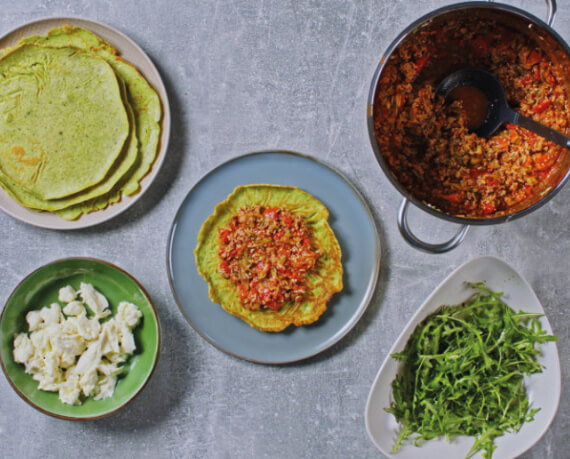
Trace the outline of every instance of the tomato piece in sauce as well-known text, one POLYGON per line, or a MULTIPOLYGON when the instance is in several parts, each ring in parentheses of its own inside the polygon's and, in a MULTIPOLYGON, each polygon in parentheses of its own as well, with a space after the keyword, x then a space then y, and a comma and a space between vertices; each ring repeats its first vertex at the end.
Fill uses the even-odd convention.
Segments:
POLYGON ((496 210, 494 205, 489 203, 484 203, 483 205, 483 209, 484 213, 488 215, 494 213, 495 211, 496 210))
POLYGON ((549 99, 545 99, 537 105, 531 109, 533 113, 539 114, 543 112, 549 107, 551 103, 549 99))
POLYGON ((541 171, 552 168, 556 162, 560 154, 535 154, 532 158, 534 165, 535 169, 541 171))
POLYGON ((275 220, 277 217, 277 215, 278 209, 274 208, 269 208, 264 211, 264 216, 267 218, 275 220))
POLYGON ((537 64, 541 62, 541 57, 539 53, 535 50, 532 50, 528 55, 526 58, 526 63, 528 66, 532 66, 537 64))
POLYGON ((452 203, 453 203, 457 204, 462 202, 464 198, 464 194, 460 192, 456 193, 454 193, 442 196, 442 198, 452 203))
POLYGON ((534 66, 533 68, 533 72, 535 80, 538 82, 541 80, 541 76, 540 67, 538 66, 534 66))
POLYGON ((493 137, 492 141, 497 151, 502 152, 508 151, 510 142, 508 138, 500 136, 498 136, 494 138, 493 137))
POLYGON ((230 274, 230 268, 227 262, 223 261, 222 261, 219 266, 221 271, 225 274, 228 275, 230 274))
POLYGON ((417 60, 416 67, 416 71, 418 72, 424 67, 428 60, 430 56, 430 54, 429 53, 424 55, 417 60))
POLYGON ((225 244, 227 244, 229 235, 231 233, 230 229, 224 228, 223 228, 219 230, 219 240, 225 244))

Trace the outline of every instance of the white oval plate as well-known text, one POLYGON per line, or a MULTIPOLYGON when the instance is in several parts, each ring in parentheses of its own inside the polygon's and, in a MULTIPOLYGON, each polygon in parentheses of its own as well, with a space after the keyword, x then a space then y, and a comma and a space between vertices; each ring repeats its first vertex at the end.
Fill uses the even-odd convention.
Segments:
MULTIPOLYGON (((390 406, 392 390, 391 385, 399 369, 399 362, 389 356, 390 354, 402 351, 416 326, 443 304, 460 304, 472 295, 473 291, 465 282, 485 282, 488 287, 495 291, 504 293, 503 298, 504 302, 516 310, 545 314, 544 310, 529 283, 512 267, 504 261, 495 257, 485 256, 471 260, 459 267, 441 283, 418 310, 406 326, 392 347, 377 375, 370 391, 365 410, 365 421, 368 435, 377 448, 386 456, 401 459, 465 457, 473 443, 474 437, 459 437, 449 444, 444 438, 427 441, 417 448, 411 442, 404 444, 395 454, 390 454, 399 431, 399 427, 393 415, 388 413, 383 409, 390 406)), ((542 373, 532 375, 524 378, 532 408, 541 407, 533 422, 525 423, 519 432, 506 434, 494 440, 497 447, 493 454, 493 459, 511 458, 522 454, 534 445, 545 433, 554 419, 559 403, 561 392, 561 373, 557 347, 555 342, 548 342, 541 345, 541 354, 537 360, 545 367, 542 373)), ((547 318, 543 315, 541 322, 544 329, 551 335, 552 330, 547 318)), ((473 457, 482 458, 480 452, 473 457)))
POLYGON ((109 43, 118 50, 120 56, 135 66, 157 92, 161 100, 163 112, 162 119, 162 129, 158 153, 151 170, 141 182, 141 191, 133 196, 123 196, 120 202, 110 205, 106 209, 85 215, 74 221, 68 221, 48 212, 36 212, 22 206, 8 195, 4 190, 0 187, 0 209, 6 213, 19 220, 38 227, 63 230, 86 228, 106 221, 123 212, 135 203, 145 192, 155 178, 164 160, 168 145, 170 133, 170 111, 168 97, 162 80, 158 71, 148 56, 135 42, 113 27, 96 21, 73 17, 55 17, 40 19, 20 26, 7 33, 0 38, 0 49, 15 46, 20 39, 33 35, 44 35, 53 28, 65 25, 81 27, 91 31, 109 43))

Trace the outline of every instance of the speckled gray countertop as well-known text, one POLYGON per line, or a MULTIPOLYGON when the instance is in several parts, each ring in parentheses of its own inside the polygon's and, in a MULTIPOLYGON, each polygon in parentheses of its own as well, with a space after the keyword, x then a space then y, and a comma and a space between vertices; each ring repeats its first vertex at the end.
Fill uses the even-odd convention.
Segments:
MULTIPOLYGON (((12 458, 35 457, 285 457, 362 458, 380 455, 366 436, 363 416, 367 395, 376 373, 396 337, 427 295, 456 267, 479 254, 498 255, 514 265, 530 282, 545 308, 559 340, 563 389, 559 412, 549 431, 524 458, 567 458, 570 453, 569 282, 569 233, 570 189, 567 185, 550 203, 524 218, 504 225, 473 228, 464 243, 451 253, 435 256, 416 251, 404 242, 395 226, 400 197, 376 163, 367 137, 366 104, 371 77, 384 50, 404 27, 430 10, 450 3, 438 0, 286 1, 132 1, 0 1, 0 35, 27 21, 46 16, 80 16, 108 23, 131 37, 150 55, 163 77, 171 103, 172 135, 166 161, 156 181, 137 204, 113 220, 88 230, 61 232, 35 228, 0 213, 0 305, 20 280, 38 266, 65 256, 91 256, 110 261, 129 271, 147 288, 159 311, 163 334, 162 356, 150 384, 130 406, 109 418, 91 422, 68 422, 44 415, 25 404, 0 375, 0 456, 12 458), (358 324, 338 345, 305 362, 283 366, 263 366, 230 357, 206 342, 186 323, 174 300, 168 283, 165 258, 168 232, 177 208, 192 185, 211 168, 243 153, 269 149, 285 149, 313 155, 339 168, 362 192, 373 210, 382 243, 381 273, 374 299, 358 324)), ((409 216, 418 233, 437 241, 448 237, 456 228, 416 210, 409 216)), ((560 0, 555 29, 570 41, 570 0, 560 0)), ((538 0, 511 2, 544 18, 544 3, 538 0)))

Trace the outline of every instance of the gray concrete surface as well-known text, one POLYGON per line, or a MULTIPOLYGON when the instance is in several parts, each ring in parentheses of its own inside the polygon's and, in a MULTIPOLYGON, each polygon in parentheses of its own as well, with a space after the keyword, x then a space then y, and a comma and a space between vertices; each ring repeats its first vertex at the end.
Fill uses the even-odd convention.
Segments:
MULTIPOLYGON (((77 15, 114 25, 135 40, 151 56, 164 78, 172 108, 172 138, 164 168, 144 198, 120 217, 92 229, 61 233, 27 226, 0 212, 0 306, 23 277, 44 263, 66 256, 94 256, 121 266, 142 281, 155 302, 161 317, 164 342, 156 373, 144 392, 128 407, 112 417, 94 422, 68 422, 45 416, 23 402, 0 375, 0 456, 7 458, 54 457, 364 458, 380 456, 366 435, 363 413, 369 388, 394 339, 432 289, 457 266, 478 255, 493 254, 510 261, 533 285, 559 338, 563 389, 560 408, 551 429, 524 458, 569 458, 570 389, 568 306, 570 187, 566 187, 551 203, 521 220, 502 225, 473 228, 462 246, 450 253, 434 257, 412 249, 401 239, 395 223, 400 197, 377 166, 368 139, 365 121, 368 89, 378 59, 395 36, 410 22, 449 1, 431 0, 294 1, 280 0, 252 1, 120 1, 0 1, 0 34, 28 21, 45 16, 77 15), (331 349, 307 361, 287 366, 260 366, 228 356, 204 341, 185 321, 170 292, 165 265, 167 235, 177 208, 192 185, 215 165, 244 153, 264 149, 286 149, 310 154, 334 165, 348 176, 364 194, 374 212, 382 243, 382 266, 377 291, 365 315, 351 333, 331 349)), ((416 211, 410 217, 418 232, 435 241, 453 233, 453 226, 416 211)), ((556 31, 570 41, 570 0, 560 0, 556 31)), ((539 0, 512 2, 543 18, 545 5, 539 0)))

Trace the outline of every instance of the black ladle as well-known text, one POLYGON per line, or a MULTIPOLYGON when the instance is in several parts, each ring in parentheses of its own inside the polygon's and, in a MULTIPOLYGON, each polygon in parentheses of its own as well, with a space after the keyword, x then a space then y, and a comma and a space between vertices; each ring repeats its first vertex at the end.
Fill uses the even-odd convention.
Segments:
POLYGON ((520 126, 565 148, 570 148, 570 137, 522 115, 509 107, 504 89, 499 81, 490 73, 484 70, 476 68, 464 68, 445 77, 436 89, 436 94, 440 94, 447 100, 448 96, 457 88, 464 86, 477 88, 486 96, 488 103, 488 110, 484 121, 477 127, 472 127, 471 131, 482 137, 487 137, 494 133, 502 124, 506 122, 520 126))

